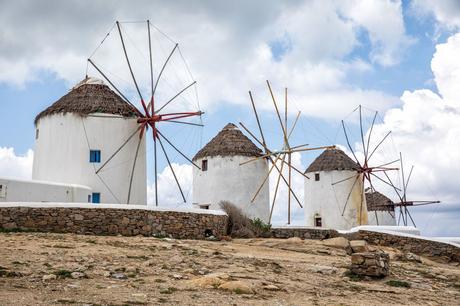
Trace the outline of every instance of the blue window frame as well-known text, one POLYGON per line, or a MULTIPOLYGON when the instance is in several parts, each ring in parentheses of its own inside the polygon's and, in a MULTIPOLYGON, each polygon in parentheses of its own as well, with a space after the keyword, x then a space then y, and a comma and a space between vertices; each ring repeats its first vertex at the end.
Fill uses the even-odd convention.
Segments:
POLYGON ((100 193, 92 193, 92 203, 100 203, 100 193))
POLYGON ((100 163, 101 161, 101 151, 99 150, 90 150, 90 162, 93 163, 100 163))

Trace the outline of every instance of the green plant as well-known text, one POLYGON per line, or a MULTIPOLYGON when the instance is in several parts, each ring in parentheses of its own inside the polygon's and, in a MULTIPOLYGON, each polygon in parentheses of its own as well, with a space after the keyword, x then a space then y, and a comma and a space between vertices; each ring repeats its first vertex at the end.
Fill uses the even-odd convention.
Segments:
POLYGON ((258 218, 254 218, 256 219, 251 220, 252 229, 256 236, 259 237, 263 237, 267 236, 268 233, 270 233, 271 227, 271 225, 266 223, 262 220, 258 218))
POLYGON ((350 281, 354 281, 354 282, 358 281, 362 281, 364 278, 364 276, 356 274, 350 271, 346 271, 344 274, 344 276, 348 277, 349 279, 350 277, 350 281))
POLYGON ((62 269, 54 272, 53 272, 57 277, 62 278, 70 278, 72 272, 67 270, 62 269))
POLYGON ((399 287, 410 288, 411 286, 409 282, 397 280, 390 280, 386 282, 387 285, 395 287, 399 287))

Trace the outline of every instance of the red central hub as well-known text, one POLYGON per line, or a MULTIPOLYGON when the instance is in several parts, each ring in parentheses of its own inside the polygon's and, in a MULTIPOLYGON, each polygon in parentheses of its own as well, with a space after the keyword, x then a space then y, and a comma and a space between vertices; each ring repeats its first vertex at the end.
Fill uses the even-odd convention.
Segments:
POLYGON ((162 115, 152 115, 154 116, 140 118, 136 121, 139 123, 152 123, 162 121, 162 115))

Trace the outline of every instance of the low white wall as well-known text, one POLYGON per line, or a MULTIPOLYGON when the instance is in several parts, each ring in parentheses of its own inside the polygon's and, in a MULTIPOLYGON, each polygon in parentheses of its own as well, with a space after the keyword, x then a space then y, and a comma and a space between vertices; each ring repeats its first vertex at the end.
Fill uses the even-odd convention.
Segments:
POLYGON ((63 184, 51 182, 19 180, 14 179, 0 178, 1 191, 0 192, 0 202, 88 202, 88 198, 92 193, 91 188, 84 186, 72 184, 63 184))
MULTIPOLYGON (((264 185, 260 192, 253 203, 250 201, 263 181, 268 172, 268 166, 266 160, 262 159, 240 166, 239 164, 252 158, 251 157, 239 156, 230 156, 224 157, 216 156, 218 157, 203 158, 208 160, 208 171, 202 171, 193 167, 193 203, 195 206, 200 205, 209 205, 209 209, 220 209, 219 204, 220 201, 228 201, 241 208, 246 215, 251 218, 258 218, 268 223, 269 215, 269 191, 268 180, 264 185)), ((194 162, 201 166, 203 159, 199 159, 194 162)))

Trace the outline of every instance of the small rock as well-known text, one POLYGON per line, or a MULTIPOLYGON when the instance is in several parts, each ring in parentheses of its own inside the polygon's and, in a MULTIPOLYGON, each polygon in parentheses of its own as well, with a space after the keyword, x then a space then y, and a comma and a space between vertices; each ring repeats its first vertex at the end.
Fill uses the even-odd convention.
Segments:
POLYGON ((349 249, 350 247, 350 245, 349 240, 343 237, 336 237, 334 238, 326 239, 322 241, 322 244, 326 246, 344 249, 349 249))
POLYGON ((187 284, 191 285, 195 287, 206 288, 211 288, 220 286, 223 283, 231 277, 227 274, 221 273, 214 273, 216 274, 211 274, 201 277, 197 278, 187 281, 187 284))
POLYGON ((331 274, 337 273, 338 269, 334 267, 329 266, 325 266, 315 265, 316 266, 312 266, 310 270, 313 272, 318 273, 330 275, 331 274))
POLYGON ((184 277, 180 274, 175 274, 174 273, 173 278, 179 280, 183 278, 184 277))
POLYGON ((107 271, 104 271, 103 274, 104 277, 110 277, 111 276, 111 272, 107 271))
POLYGON ((355 253, 360 253, 367 252, 368 250, 368 246, 366 241, 362 240, 353 240, 351 241, 350 242, 350 246, 354 254, 355 253))
POLYGON ((122 280, 127 279, 127 276, 123 273, 113 273, 115 274, 111 274, 111 276, 112 278, 122 280))
POLYGON ((130 266, 126 268, 125 271, 125 272, 130 273, 137 273, 138 271, 138 269, 137 268, 133 266, 130 266))
POLYGON ((422 263, 421 257, 415 254, 408 252, 409 253, 405 253, 404 256, 405 260, 415 262, 422 263))
POLYGON ((253 293, 252 286, 249 284, 242 281, 230 281, 222 284, 217 288, 221 289, 226 290, 234 292, 238 294, 248 294, 253 293))
POLYGON ((78 279, 86 277, 85 273, 79 272, 73 272, 72 271, 71 276, 74 279, 78 279))
POLYGON ((273 291, 279 291, 280 289, 280 288, 272 284, 268 284, 270 285, 266 285, 262 287, 264 290, 273 291))
POLYGON ((54 274, 47 274, 49 275, 44 275, 42 278, 43 281, 48 281, 57 279, 57 276, 54 274))

